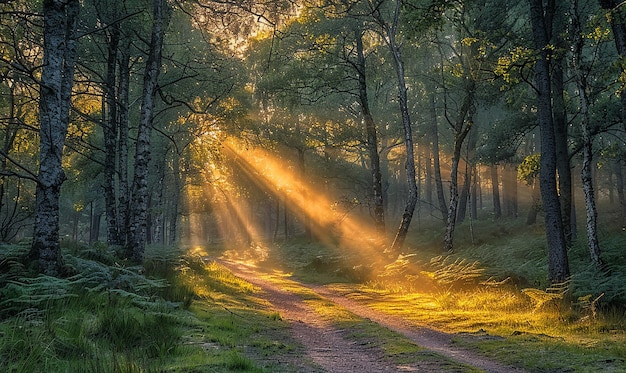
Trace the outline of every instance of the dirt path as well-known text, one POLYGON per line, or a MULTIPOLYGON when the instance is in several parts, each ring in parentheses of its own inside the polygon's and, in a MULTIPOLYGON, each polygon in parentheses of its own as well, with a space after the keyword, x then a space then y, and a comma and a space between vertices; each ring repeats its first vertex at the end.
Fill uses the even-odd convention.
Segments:
MULTIPOLYGON (((367 372, 452 372, 481 371, 499 373, 524 373, 522 369, 506 366, 477 355, 470 351, 453 346, 451 335, 426 328, 411 325, 401 318, 383 314, 322 286, 301 285, 308 288, 321 297, 345 308, 358 316, 368 319, 400 334, 418 345, 444 357, 440 359, 426 359, 399 365, 389 361, 380 350, 353 342, 343 337, 348 331, 338 329, 317 315, 299 296, 283 290, 269 281, 262 278, 254 268, 236 262, 220 261, 236 275, 264 290, 264 298, 270 302, 283 319, 290 324, 294 338, 304 346, 307 357, 298 364, 298 372, 334 372, 338 373, 367 372), (450 364, 451 360, 460 364, 450 364)), ((294 366, 293 362, 285 362, 294 366)))

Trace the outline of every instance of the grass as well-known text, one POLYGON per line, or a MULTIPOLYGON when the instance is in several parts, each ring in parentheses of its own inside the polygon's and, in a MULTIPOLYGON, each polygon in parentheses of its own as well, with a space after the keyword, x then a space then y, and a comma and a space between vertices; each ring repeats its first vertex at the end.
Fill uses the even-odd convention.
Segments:
MULTIPOLYGON (((422 231, 410 237, 406 255, 365 281, 355 281, 347 269, 372 259, 343 255, 334 249, 305 242, 293 241, 269 248, 259 265, 276 268, 273 258, 281 258, 280 269, 305 282, 322 283, 343 294, 381 312, 401 316, 418 325, 425 325, 456 334, 455 342, 506 363, 522 366, 531 371, 571 371, 575 372, 602 371, 613 372, 626 371, 626 261, 623 255, 626 238, 620 233, 601 232, 603 256, 610 265, 611 275, 607 276, 590 266, 585 240, 579 239, 569 251, 572 278, 559 289, 550 290, 548 285, 545 235, 539 227, 526 227, 522 219, 510 221, 491 222, 485 221, 473 222, 471 235, 468 222, 458 226, 455 253, 442 255, 440 238, 443 231, 441 227, 422 224, 422 231)), ((315 309, 356 331, 351 337, 374 341, 381 331, 358 333, 369 328, 322 304, 315 309)), ((403 356, 401 350, 390 347, 385 354, 403 356)))
MULTIPOLYGON (((191 371, 195 372, 240 371, 258 372, 271 371, 272 365, 263 357, 297 353, 299 346, 290 339, 286 325, 257 293, 252 285, 234 276, 224 268, 199 256, 170 249, 148 251, 145 270, 119 265, 99 248, 74 248, 66 253, 66 259, 76 274, 66 279, 7 272, 0 283, 0 371, 19 372, 47 371, 96 372, 160 372, 191 371)), ((28 248, 12 246, 1 248, 4 264, 28 248)))
MULTIPOLYGON (((425 325, 456 334, 455 343, 507 363, 518 365, 533 371, 626 371, 626 260, 623 254, 626 236, 602 232, 603 257, 610 265, 610 277, 590 267, 585 242, 576 242, 569 252, 573 276, 562 290, 548 292, 545 238, 541 230, 527 227, 520 221, 473 222, 471 236, 468 223, 458 226, 455 253, 443 255, 440 249, 441 226, 421 224, 421 230, 408 238, 406 254, 383 268, 380 260, 301 240, 234 251, 216 247, 188 251, 153 248, 147 252, 144 268, 124 266, 103 246, 86 247, 78 245, 67 248, 64 255, 75 275, 64 279, 31 275, 18 259, 28 246, 13 245, 0 248, 0 370, 15 372, 47 371, 114 372, 188 371, 193 372, 234 371, 263 372, 286 368, 275 366, 276 356, 302 356, 302 347, 291 339, 287 325, 252 284, 232 275, 225 267, 206 259, 206 254, 253 261, 267 270, 267 279, 295 294, 351 341, 371 348, 397 364, 414 361, 442 360, 441 356, 425 351, 405 338, 324 299, 297 281, 324 284, 345 296, 387 314, 401 316, 418 325, 425 325)), ((452 371, 460 367, 450 362, 452 371)))

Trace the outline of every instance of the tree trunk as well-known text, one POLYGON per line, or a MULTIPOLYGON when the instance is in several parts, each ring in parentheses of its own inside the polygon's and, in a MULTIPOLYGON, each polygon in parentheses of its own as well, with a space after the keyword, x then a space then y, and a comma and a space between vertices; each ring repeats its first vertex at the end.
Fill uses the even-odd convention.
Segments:
POLYGON ((581 117, 581 131, 583 139, 583 155, 581 176, 585 198, 586 216, 587 214, 586 226, 588 241, 588 246, 592 262, 600 268, 603 268, 604 264, 601 258, 601 252, 598 238, 597 227, 597 213, 592 175, 593 163, 593 155, 592 151, 593 139, 590 129, 590 121, 588 91, 586 77, 588 71, 582 71, 582 65, 581 65, 584 42, 582 38, 582 29, 580 25, 580 20, 578 12, 578 0, 573 0, 572 5, 572 32, 574 39, 573 57, 572 62, 579 94, 580 111, 581 117))
POLYGON ((474 103, 475 82, 470 79, 466 88, 466 92, 464 100, 454 125, 454 146, 451 169, 450 186, 450 199, 448 207, 447 224, 444 239, 444 250, 448 252, 453 252, 453 239, 456 223, 456 217, 459 197, 458 190, 458 170, 462 147, 464 141, 472 127, 474 111, 473 107, 474 103))
POLYGON ((622 227, 622 230, 626 230, 626 197, 624 191, 624 179, 622 167, 622 163, 620 159, 614 159, 612 162, 613 169, 616 177, 616 186, 618 197, 618 201, 620 205, 620 223, 622 227))
POLYGON ((504 164, 502 170, 502 187, 503 193, 504 211, 504 215, 508 218, 516 218, 518 214, 517 207, 517 188, 516 169, 514 165, 508 164, 504 164))
POLYGON ((501 218, 502 214, 500 199, 499 186, 498 166, 494 164, 490 166, 490 172, 492 184, 492 191, 493 205, 494 219, 497 220, 501 218))
POLYGON ((537 216, 541 208, 541 196, 540 191, 538 185, 538 180, 532 182, 531 188, 532 204, 527 215, 526 220, 526 225, 534 225, 537 220, 537 216))
POLYGON ((80 4, 78 0, 44 0, 43 5, 44 35, 44 58, 41 76, 39 111, 40 121, 40 144, 39 169, 36 190, 36 206, 33 239, 30 255, 37 263, 40 271, 48 275, 57 276, 64 273, 59 238, 59 208, 60 188, 66 177, 62 168, 62 153, 69 122, 69 113, 74 75, 74 69, 77 56, 76 41, 76 29, 80 4))
POLYGON ((543 208, 545 215, 545 229, 548 247, 548 278, 553 283, 560 283, 566 281, 570 275, 567 253, 567 249, 562 222, 560 202, 557 190, 556 175, 556 143, 552 113, 552 104, 550 74, 550 62, 549 50, 550 36, 549 28, 553 22, 549 12, 554 12, 554 1, 548 9, 548 13, 544 16, 543 0, 529 0, 531 22, 535 47, 540 54, 535 63, 535 78, 537 98, 537 111, 540 130, 541 144, 540 177, 540 188, 543 208))
POLYGON ((92 244, 99 240, 102 211, 99 201, 101 199, 96 199, 91 202, 91 214, 90 212, 91 217, 89 237, 89 243, 92 244))
POLYGON ((178 237, 178 221, 180 200, 182 191, 180 168, 180 156, 176 148, 173 153, 172 168, 173 185, 174 191, 171 201, 169 218, 170 222, 169 227, 169 243, 173 244, 177 243, 178 237))
POLYGON ((404 133, 404 139, 406 154, 406 162, 405 166, 408 190, 405 206, 401 221, 390 250, 393 253, 400 253, 404 244, 417 202, 417 188, 415 172, 415 162, 413 140, 412 126, 408 104, 407 86, 405 79, 404 63, 402 59, 400 48, 396 40, 397 30, 399 23, 399 18, 401 7, 401 0, 396 0, 392 23, 390 24, 385 21, 377 9, 374 13, 376 19, 385 32, 386 42, 392 55, 397 76, 398 96, 399 107, 401 114, 404 133))
POLYGON ((384 239, 385 227, 384 204, 382 190, 382 176, 378 148, 378 144, 376 127, 370 109, 367 91, 366 68, 366 62, 363 49, 362 35, 362 30, 358 27, 354 29, 355 35, 357 51, 357 62, 356 67, 358 75, 359 91, 359 99, 362 113, 365 124, 367 139, 366 143, 370 162, 370 169, 372 180, 372 197, 374 204, 374 222, 377 239, 384 239))
POLYGON ((473 169, 475 169, 474 159, 475 149, 477 144, 478 136, 476 135, 478 128, 475 128, 468 133, 465 164, 465 172, 464 183, 461 192, 458 209, 457 218, 459 223, 463 222, 465 218, 469 200, 470 198, 470 194, 473 181, 472 174, 473 169))
POLYGON ((431 151, 431 147, 425 147, 425 155, 426 155, 424 164, 425 172, 425 200, 428 206, 429 215, 432 215, 434 206, 433 201, 433 172, 431 151))
POLYGON ((571 247, 572 237, 572 229, 576 229, 571 225, 572 215, 572 181, 569 152, 568 147, 568 138, 566 110, 564 97, 563 64, 563 57, 560 56, 554 59, 554 72, 552 76, 553 90, 554 119, 556 146, 556 155, 558 175, 558 187, 562 212, 563 228, 567 247, 571 247))
POLYGON ((469 196, 470 198, 470 186, 472 182, 471 174, 471 170, 467 164, 466 165, 463 184, 459 198, 458 210, 457 215, 457 222, 462 223, 465 219, 467 211, 469 196))
POLYGON ((434 175, 434 179, 439 205, 439 209, 441 213, 444 224, 447 224, 447 209, 448 209, 445 198, 443 184, 441 174, 438 127, 435 103, 435 97, 434 92, 430 94, 430 133, 431 137, 433 161, 434 175))
POLYGON ((103 126, 104 150, 105 154, 103 170, 103 176, 104 180, 103 187, 104 192, 107 230, 107 244, 112 245, 121 245, 118 229, 118 215, 116 193, 116 166, 118 127, 117 123, 116 76, 117 56, 120 36, 119 23, 115 23, 107 29, 108 41, 107 45, 108 53, 106 68, 106 76, 104 84, 104 117, 103 126))
POLYGON ((142 97, 142 103, 136 145, 134 175, 132 194, 131 212, 126 255, 131 261, 142 264, 144 255, 147 236, 146 226, 147 222, 148 197, 148 167, 150 159, 150 141, 155 103, 155 97, 161 65, 161 57, 168 7, 166 0, 153 0, 153 20, 151 40, 145 70, 142 97))
POLYGON ((120 49, 118 55, 119 74, 118 111, 119 116, 118 123, 119 128, 118 147, 118 173, 118 215, 117 219, 118 225, 118 235, 120 240, 120 244, 125 244, 128 236, 129 218, 129 203, 130 197, 128 175, 128 152, 129 130, 129 109, 130 103, 129 99, 130 85, 130 57, 129 53, 130 45, 130 40, 127 36, 123 41, 123 45, 120 49))
POLYGON ((478 165, 474 164, 472 168, 473 179, 471 185, 471 191, 470 202, 471 206, 470 211, 470 218, 474 220, 478 219, 478 204, 479 198, 478 194, 480 190, 479 186, 480 184, 480 180, 479 169, 478 165))

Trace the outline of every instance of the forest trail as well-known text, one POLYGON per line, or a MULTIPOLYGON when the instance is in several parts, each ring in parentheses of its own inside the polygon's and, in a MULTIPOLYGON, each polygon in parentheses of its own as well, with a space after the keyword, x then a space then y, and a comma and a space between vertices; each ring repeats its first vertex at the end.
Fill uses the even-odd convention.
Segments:
POLYGON ((352 341, 346 338, 351 331, 337 328, 317 314, 313 308, 299 295, 293 293, 266 279, 262 270, 239 262, 218 260, 236 275, 262 289, 264 297, 290 326, 294 338, 304 346, 307 355, 297 361, 273 361, 275 365, 289 364, 299 372, 331 372, 338 373, 369 372, 467 372, 524 373, 523 369, 504 365, 480 356, 472 351, 454 346, 452 341, 453 335, 409 324, 405 319, 381 313, 324 286, 296 283, 313 292, 324 300, 342 307, 358 316, 376 323, 403 336, 424 349, 425 353, 405 363, 396 364, 386 358, 380 349, 352 341))

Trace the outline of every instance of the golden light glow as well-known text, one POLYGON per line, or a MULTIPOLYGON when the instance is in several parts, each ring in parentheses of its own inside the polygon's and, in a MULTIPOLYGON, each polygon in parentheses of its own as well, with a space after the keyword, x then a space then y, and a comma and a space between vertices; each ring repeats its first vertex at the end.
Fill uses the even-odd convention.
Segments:
MULTIPOLYGON (((308 175, 303 176, 286 162, 266 150, 251 146, 233 138, 229 138, 224 144, 226 150, 232 157, 237 169, 241 171, 261 189, 284 200, 293 214, 302 222, 310 227, 311 233, 315 238, 323 243, 339 247, 343 250, 347 250, 365 255, 369 255, 381 253, 382 249, 374 234, 374 230, 369 221, 336 209, 336 202, 325 195, 319 186, 312 183, 312 176, 308 175)), ((244 225, 251 242, 262 242, 262 236, 259 232, 258 228, 247 219, 246 213, 249 209, 244 199, 228 194, 235 188, 224 188, 219 191, 223 194, 225 204, 219 205, 219 212, 222 217, 227 216, 239 223, 244 225)))

